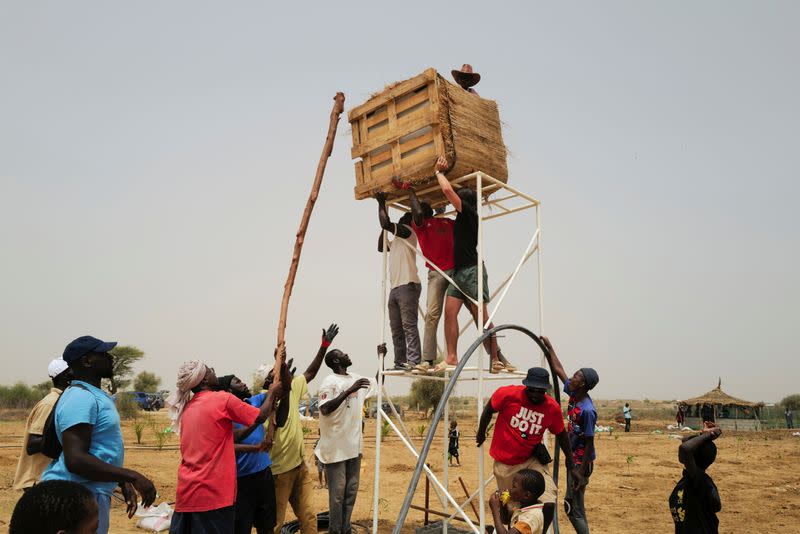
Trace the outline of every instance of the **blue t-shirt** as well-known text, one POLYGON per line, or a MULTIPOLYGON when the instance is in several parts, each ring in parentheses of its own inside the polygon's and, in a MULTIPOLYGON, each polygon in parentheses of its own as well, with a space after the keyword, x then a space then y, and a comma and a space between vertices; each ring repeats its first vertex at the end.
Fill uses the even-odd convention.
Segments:
MULTIPOLYGON (((102 390, 86 382, 76 380, 63 393, 56 407, 55 417, 56 433, 59 440, 62 444, 62 432, 78 424, 92 424, 91 440, 88 452, 102 461, 118 467, 123 466, 124 454, 124 445, 120 425, 120 418, 113 400, 102 390), (74 386, 78 383, 86 389, 74 386)), ((100 482, 86 479, 67 470, 63 451, 58 459, 52 462, 42 475, 42 480, 67 480, 79 483, 94 493, 111 495, 118 482, 100 482)))
MULTIPOLYGON (((237 477, 241 477, 259 472, 264 470, 271 466, 272 462, 268 452, 243 453, 236 453, 237 471, 237 477)), ((256 445, 262 442, 265 436, 265 429, 263 425, 260 425, 247 437, 238 443, 243 444, 256 445)), ((266 400, 267 394, 261 393, 245 400, 245 402, 259 409, 266 400)), ((245 428, 242 424, 234 423, 234 430, 245 428)))
POLYGON ((629 407, 625 406, 623 409, 624 418, 627 419, 631 419, 631 410, 629 407))
POLYGON ((595 427, 597 419, 597 413, 591 398, 587 395, 584 399, 577 401, 569 387, 570 381, 568 378, 564 386, 564 392, 569 395, 568 408, 568 433, 573 454, 574 464, 579 465, 586 461, 595 461, 596 455, 594 451, 588 460, 584 458, 585 450, 585 437, 593 437, 595 433, 595 427))

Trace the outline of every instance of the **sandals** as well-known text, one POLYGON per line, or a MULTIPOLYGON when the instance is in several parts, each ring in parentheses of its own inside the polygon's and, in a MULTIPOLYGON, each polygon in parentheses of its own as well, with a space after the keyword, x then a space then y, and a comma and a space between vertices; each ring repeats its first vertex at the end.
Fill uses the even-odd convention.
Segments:
POLYGON ((447 364, 444 360, 436 365, 432 368, 431 372, 435 372, 452 371, 454 370, 456 366, 455 365, 447 364))
POLYGON ((508 371, 507 367, 503 362, 499 360, 494 360, 491 364, 489 371, 492 374, 496 374, 502 371, 508 371))

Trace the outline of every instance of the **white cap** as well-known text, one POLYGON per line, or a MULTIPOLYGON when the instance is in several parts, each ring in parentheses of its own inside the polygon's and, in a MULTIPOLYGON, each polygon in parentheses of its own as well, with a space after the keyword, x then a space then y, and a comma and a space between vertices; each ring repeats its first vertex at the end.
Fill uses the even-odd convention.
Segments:
POLYGON ((48 374, 50 378, 54 378, 63 372, 68 369, 68 363, 61 358, 58 358, 51 361, 48 367, 48 374))
MULTIPOLYGON (((254 378, 258 381, 263 383, 266 379, 269 373, 273 368, 274 366, 266 364, 261 364, 257 369, 254 374, 254 378)), ((260 383, 259 386, 260 388, 260 383)))

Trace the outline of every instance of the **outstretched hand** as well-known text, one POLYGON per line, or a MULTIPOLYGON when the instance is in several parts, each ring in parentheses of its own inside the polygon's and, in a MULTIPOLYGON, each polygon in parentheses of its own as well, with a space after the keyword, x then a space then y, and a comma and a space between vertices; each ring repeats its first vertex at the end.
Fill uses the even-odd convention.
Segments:
POLYGON ((476 434, 476 445, 479 447, 485 442, 486 438, 486 432, 480 428, 476 434))
POLYGON ((392 180, 392 184, 397 188, 403 190, 407 190, 411 189, 411 184, 408 182, 401 181, 401 180, 393 176, 392 180))
POLYGON ((443 156, 439 156, 436 161, 435 166, 435 171, 438 172, 445 172, 449 167, 450 166, 448 161, 447 161, 446 157, 443 156))
POLYGON ((371 386, 370 385, 369 379, 365 378, 361 378, 357 380, 356 380, 352 386, 350 388, 352 392, 354 392, 360 389, 365 389, 371 386))
POLYGON ((326 331, 325 329, 322 330, 321 345, 327 348, 329 346, 330 346, 335 337, 338 335, 339 329, 338 325, 334 324, 331 324, 326 331))
POLYGON ((711 439, 713 440, 720 436, 723 430, 713 422, 709 421, 705 421, 704 426, 700 434, 706 433, 711 435, 711 439))

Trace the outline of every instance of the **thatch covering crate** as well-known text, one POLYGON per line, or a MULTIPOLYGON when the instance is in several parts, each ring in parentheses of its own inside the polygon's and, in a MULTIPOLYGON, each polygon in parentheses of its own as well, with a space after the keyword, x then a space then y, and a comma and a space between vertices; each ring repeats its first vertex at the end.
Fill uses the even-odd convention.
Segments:
MULTIPOLYGON (((446 80, 432 68, 415 77, 392 85, 349 112, 348 118, 352 128, 353 146, 350 154, 355 160, 356 182, 355 199, 369 198, 379 191, 386 192, 388 199, 404 195, 403 190, 397 190, 391 183, 393 177, 412 183, 418 188, 433 182, 433 165, 438 154, 445 154, 453 166, 447 176, 455 178, 480 170, 503 182, 507 181, 506 149, 502 139, 501 125, 496 102, 479 97, 446 80)), ((428 200, 435 204, 443 202, 442 193, 434 193, 428 200)))

